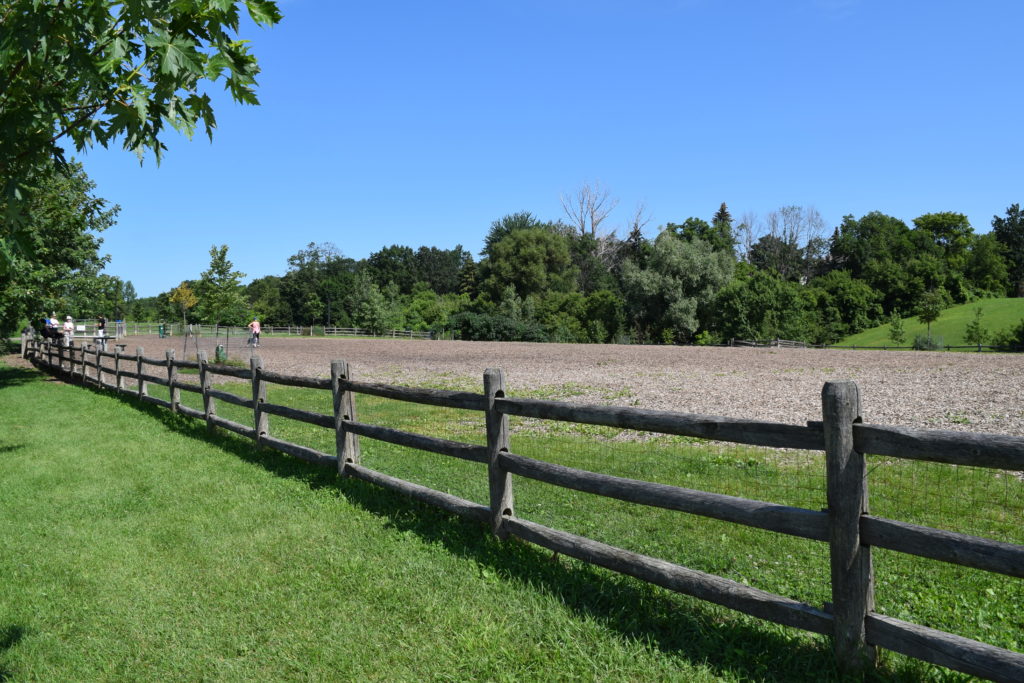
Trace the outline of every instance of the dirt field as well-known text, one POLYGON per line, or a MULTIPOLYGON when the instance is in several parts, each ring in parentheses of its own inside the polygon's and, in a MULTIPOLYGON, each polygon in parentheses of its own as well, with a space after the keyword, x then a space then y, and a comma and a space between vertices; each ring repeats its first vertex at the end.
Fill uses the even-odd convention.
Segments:
MULTIPOLYGON (((258 350, 266 369, 284 373, 326 377, 332 359, 347 359, 355 379, 415 386, 480 390, 484 368, 503 368, 510 395, 563 399, 573 402, 611 404, 794 423, 820 419, 820 391, 825 381, 851 379, 860 385, 864 422, 944 429, 997 432, 1024 436, 1024 355, 976 353, 814 350, 505 343, 269 337, 258 350)), ((174 348, 178 358, 182 358, 182 338, 130 337, 128 351, 143 345, 147 357, 162 357, 165 348, 174 348)), ((241 340, 232 340, 228 350, 231 358, 248 358, 250 352, 241 340)), ((213 357, 214 339, 203 339, 200 345, 213 357)), ((195 347, 191 346, 187 357, 195 358, 195 347)))

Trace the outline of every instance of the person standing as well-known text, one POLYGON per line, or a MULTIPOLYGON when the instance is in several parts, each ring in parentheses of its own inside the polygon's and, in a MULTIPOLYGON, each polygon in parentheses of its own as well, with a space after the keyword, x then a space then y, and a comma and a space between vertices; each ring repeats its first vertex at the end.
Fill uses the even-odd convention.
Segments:
POLYGON ((105 337, 105 330, 106 318, 102 315, 97 316, 96 325, 96 336, 101 337, 105 337))
POLYGON ((69 348, 72 344, 75 328, 72 316, 68 315, 63 325, 64 345, 69 348))
POLYGON ((261 330, 261 326, 258 318, 254 318, 252 322, 247 326, 251 333, 251 344, 255 347, 259 347, 259 342, 261 330))

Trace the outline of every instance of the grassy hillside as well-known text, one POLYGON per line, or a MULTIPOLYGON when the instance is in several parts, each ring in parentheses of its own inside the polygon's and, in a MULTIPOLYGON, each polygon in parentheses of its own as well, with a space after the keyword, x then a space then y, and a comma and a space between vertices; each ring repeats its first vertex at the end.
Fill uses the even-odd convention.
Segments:
MULTIPOLYGON (((932 324, 932 338, 941 338, 944 344, 954 346, 967 344, 964 337, 968 324, 974 319, 976 309, 980 307, 983 312, 981 324, 991 334, 1015 325, 1024 319, 1024 298, 1001 298, 997 299, 987 299, 952 307, 944 311, 939 319, 932 324)), ((841 340, 839 345, 894 346, 889 336, 889 324, 884 324, 841 340)), ((906 340, 903 344, 909 346, 917 335, 927 333, 926 325, 919 322, 915 315, 903 319, 906 340)))

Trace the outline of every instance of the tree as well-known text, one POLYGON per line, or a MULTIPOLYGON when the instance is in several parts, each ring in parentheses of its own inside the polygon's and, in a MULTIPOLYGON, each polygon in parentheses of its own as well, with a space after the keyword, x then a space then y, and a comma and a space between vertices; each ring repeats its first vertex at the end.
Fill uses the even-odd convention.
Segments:
POLYGON ((441 295, 458 293, 461 273, 466 261, 472 259, 471 254, 460 245, 456 245, 454 249, 447 250, 434 247, 422 246, 416 251, 414 261, 417 280, 426 282, 435 293, 441 295))
POLYGON ((774 272, 784 279, 792 281, 798 281, 803 271, 802 265, 803 257, 801 250, 797 243, 785 240, 775 235, 767 234, 762 236, 751 246, 747 257, 749 263, 759 270, 768 270, 774 272))
POLYGON ((845 216, 829 241, 828 263, 831 269, 848 271, 853 278, 864 281, 881 295, 883 310, 887 314, 896 309, 913 310, 922 293, 942 283, 928 284, 923 279, 927 274, 920 263, 912 274, 908 265, 914 258, 923 256, 912 238, 911 231, 903 221, 876 211, 855 219, 852 215, 845 216))
POLYGON ((735 253, 735 242, 731 229, 731 223, 721 220, 711 224, 699 218, 689 217, 681 224, 668 223, 664 228, 674 232, 681 238, 687 240, 700 239, 710 244, 715 250, 728 252, 731 256, 735 253))
POLYGON ((544 225, 530 212, 524 211, 506 215, 492 223, 484 240, 484 247, 481 255, 490 256, 494 245, 513 232, 525 229, 540 228, 544 225))
POLYGON ((571 256, 566 238, 541 228, 516 229, 492 246, 490 257, 481 264, 483 275, 483 290, 491 295, 492 300, 498 300, 507 285, 512 285, 519 296, 525 299, 528 295, 556 291, 566 292, 574 289, 576 284, 576 272, 571 266, 571 256))
POLYGON ((976 236, 967 254, 964 273, 974 292, 981 296, 1000 297, 1005 296, 1011 291, 1007 260, 1003 257, 1004 248, 993 233, 989 233, 976 236))
POLYGON ((170 301, 180 307, 183 321, 183 326, 187 325, 187 315, 188 311, 195 307, 199 300, 189 285, 188 281, 183 281, 178 287, 171 291, 169 298, 170 301))
POLYGON ((786 280, 773 270, 762 270, 754 268, 748 264, 741 264, 737 269, 734 278, 716 294, 709 324, 721 338, 736 338, 752 340, 776 339, 811 340, 813 313, 806 298, 797 283, 786 280))
POLYGON ((922 295, 917 308, 917 315, 920 322, 927 325, 927 334, 928 342, 931 343, 931 339, 930 325, 939 318, 942 312, 949 305, 949 298, 947 293, 942 289, 933 289, 922 295))
POLYGON ((1008 267, 1011 286, 1011 296, 1024 297, 1024 215, 1021 211, 1019 204, 1013 204, 1006 211, 1006 217, 993 216, 992 225, 994 237, 1004 248, 1004 253, 1008 267))
POLYGON ((293 318, 291 308, 283 297, 282 288, 283 278, 276 276, 265 276, 252 281, 246 288, 246 296, 255 316, 258 316, 260 321, 266 325, 290 325, 296 322, 293 318))
POLYGON ((336 246, 329 242, 318 243, 309 242, 306 247, 288 258, 289 270, 281 280, 280 295, 291 311, 289 316, 295 323, 310 324, 324 322, 328 325, 340 319, 348 319, 353 311, 346 304, 348 293, 354 285, 356 265, 352 259, 345 258, 336 246))
MULTIPOLYGON (((37 191, 22 206, 24 224, 29 227, 23 235, 33 256, 29 258, 20 253, 9 254, 11 269, 0 278, 0 334, 9 334, 24 320, 35 320, 44 311, 64 310, 77 316, 80 312, 72 306, 81 305, 83 298, 76 293, 95 290, 95 280, 109 258, 98 253, 102 241, 98 234, 114 224, 119 207, 109 207, 105 200, 94 195, 95 186, 78 163, 72 163, 63 172, 52 166, 40 177, 37 191)), ((12 207, 0 197, 0 212, 5 212, 12 207)))
MULTIPOLYGON (((198 125, 211 137, 215 121, 210 99, 200 86, 222 80, 235 102, 257 104, 254 88, 258 67, 244 40, 237 39, 239 8, 233 0, 172 2, 126 2, 115 0, 0 0, 0 140, 0 175, 6 209, 0 229, 0 272, 11 268, 15 253, 32 260, 34 226, 25 213, 29 189, 42 183, 52 160, 60 168, 66 165, 63 144, 70 142, 78 151, 122 139, 124 147, 141 155, 150 150, 159 159, 165 149, 162 138, 166 124, 191 137, 198 125)), ((243 0, 243 4, 256 24, 270 26, 282 18, 274 0, 243 0)))
POLYGON ((975 307, 975 314, 973 320, 968 323, 965 332, 965 341, 969 344, 975 344, 980 346, 986 343, 990 336, 988 330, 982 326, 981 322, 984 312, 982 306, 975 307))
POLYGON ((809 268, 807 256, 815 251, 823 230, 824 223, 816 208, 790 205, 770 212, 762 224, 753 216, 746 217, 738 230, 746 259, 758 268, 774 270, 786 279, 797 282, 805 282, 813 273, 814 268, 809 268))
POLYGON ((211 259, 209 268, 201 274, 200 279, 196 285, 196 293, 199 300, 199 311, 202 318, 213 324, 241 324, 248 313, 248 305, 242 293, 241 278, 245 277, 244 273, 232 270, 233 264, 227 257, 228 245, 212 245, 209 251, 211 259))
POLYGON ((367 271, 374 282, 381 288, 385 287, 388 283, 394 283, 402 294, 408 294, 412 292, 413 285, 420 280, 414 251, 409 246, 391 245, 371 254, 366 261, 367 271))
POLYGON ((115 314, 121 319, 126 320, 134 314, 135 304, 137 300, 137 294, 132 281, 125 281, 122 292, 121 305, 115 308, 115 314))
POLYGON ((686 341, 696 333, 700 325, 699 317, 705 307, 711 303, 718 291, 728 283, 733 273, 735 262, 731 254, 714 249, 711 244, 698 238, 690 240, 682 239, 673 229, 665 228, 655 240, 646 266, 641 267, 628 260, 623 267, 623 286, 626 297, 627 314, 636 330, 636 336, 643 340, 664 340, 666 336, 678 341, 686 341))
POLYGON ((572 195, 561 195, 562 207, 572 226, 577 229, 579 235, 589 235, 595 238, 599 236, 599 227, 618 204, 618 199, 611 197, 609 189, 603 187, 599 180, 591 184, 586 182, 572 195))
POLYGON ((719 209, 716 212, 712 218, 712 225, 723 225, 727 226, 731 229, 733 220, 725 202, 722 202, 719 209))
POLYGON ((818 329, 815 341, 823 343, 834 343, 843 337, 862 331, 879 323, 883 319, 879 293, 863 281, 852 278, 847 271, 833 271, 824 276, 812 280, 807 287, 807 292, 817 313, 817 321, 818 329))
POLYGON ((889 322, 889 331, 888 333, 889 339, 897 345, 902 345, 906 339, 906 334, 904 329, 903 320, 898 310, 894 310, 890 315, 889 322))

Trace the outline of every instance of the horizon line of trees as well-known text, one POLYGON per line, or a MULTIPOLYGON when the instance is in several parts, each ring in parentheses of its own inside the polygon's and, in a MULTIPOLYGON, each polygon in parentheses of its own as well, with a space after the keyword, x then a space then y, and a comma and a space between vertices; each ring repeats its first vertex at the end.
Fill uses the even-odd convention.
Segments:
POLYGON ((606 191, 589 186, 563 202, 568 220, 542 221, 529 212, 509 214, 491 223, 478 261, 460 245, 452 249, 390 245, 359 261, 346 257, 333 243, 312 243, 289 258, 285 275, 262 277, 242 286, 227 257, 227 245, 211 248, 211 270, 167 292, 135 302, 135 317, 242 325, 255 315, 266 325, 297 325, 455 331, 461 339, 554 342, 720 343, 729 339, 793 339, 821 345, 893 320, 983 298, 1024 295, 1024 218, 1017 203, 992 220, 992 232, 977 235, 964 214, 952 212, 927 213, 908 224, 875 210, 858 218, 848 214, 828 235, 816 209, 787 205, 761 219, 748 214, 736 223, 724 202, 708 221, 694 217, 661 226, 653 238, 644 237, 645 214, 638 208, 625 237, 599 229, 611 205, 606 191))
POLYGON ((462 247, 390 245, 359 261, 347 257, 332 243, 311 243, 287 259, 287 272, 241 284, 244 274, 233 270, 226 245, 211 247, 210 269, 155 297, 137 299, 131 283, 101 272, 109 259, 100 255, 100 232, 114 223, 119 208, 94 195, 95 187, 79 165, 51 169, 22 210, 38 236, 32 261, 22 260, 0 283, 0 325, 6 333, 51 311, 83 318, 103 314, 110 318, 240 324, 257 315, 267 325, 357 326, 377 331, 399 328, 451 332, 464 339, 574 342, 717 343, 730 339, 791 339, 825 344, 885 322, 987 297, 1024 295, 1024 218, 1017 203, 992 220, 992 232, 977 235, 964 214, 953 212, 927 213, 907 223, 877 211, 858 217, 846 216, 829 234, 815 209, 788 205, 759 218, 750 214, 735 222, 724 202, 708 221, 695 217, 661 226, 653 238, 643 235, 647 220, 640 206, 621 237, 604 226, 613 202, 599 185, 562 200, 568 220, 542 221, 527 211, 507 215, 491 223, 478 258, 462 247))

